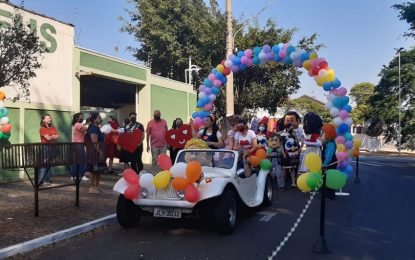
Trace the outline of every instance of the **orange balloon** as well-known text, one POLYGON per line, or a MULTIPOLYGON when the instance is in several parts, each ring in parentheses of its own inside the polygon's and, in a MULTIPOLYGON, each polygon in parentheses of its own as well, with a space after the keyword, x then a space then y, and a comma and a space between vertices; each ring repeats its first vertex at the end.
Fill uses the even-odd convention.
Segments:
POLYGON ((4 100, 5 98, 5 93, 2 91, 0 91, 0 100, 4 100))
POLYGON ((197 161, 192 161, 188 163, 186 167, 186 175, 188 182, 189 183, 193 183, 200 179, 200 177, 202 173, 202 165, 197 161))
POLYGON ((266 159, 266 151, 263 149, 259 149, 255 152, 257 153, 255 154, 257 158, 258 156, 259 160, 263 160, 266 159))
POLYGON ((172 182, 172 184, 173 188, 177 191, 181 190, 185 190, 188 184, 188 183, 187 179, 186 179, 182 177, 175 177, 172 182))
POLYGON ((358 151, 357 149, 353 151, 353 157, 358 157, 360 152, 359 153, 359 149, 358 151))
POLYGON ((248 162, 249 160, 249 162, 253 167, 257 167, 260 163, 261 159, 256 156, 250 156, 248 162))

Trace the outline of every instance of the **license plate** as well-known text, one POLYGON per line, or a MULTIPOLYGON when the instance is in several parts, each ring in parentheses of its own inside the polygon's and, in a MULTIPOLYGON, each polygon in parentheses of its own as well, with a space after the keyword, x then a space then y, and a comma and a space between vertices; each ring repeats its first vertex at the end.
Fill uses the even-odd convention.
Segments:
POLYGON ((154 211, 154 217, 174 218, 181 218, 181 210, 177 209, 173 209, 159 208, 155 208, 154 211))

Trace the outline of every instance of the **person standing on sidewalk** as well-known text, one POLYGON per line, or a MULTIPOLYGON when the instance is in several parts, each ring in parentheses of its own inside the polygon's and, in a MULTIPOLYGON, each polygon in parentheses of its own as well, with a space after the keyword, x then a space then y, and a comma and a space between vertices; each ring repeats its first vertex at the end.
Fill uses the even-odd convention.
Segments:
MULTIPOLYGON (((110 174, 114 174, 113 167, 113 161, 116 156, 117 158, 117 145, 114 141, 114 137, 115 138, 120 134, 117 132, 112 131, 112 132, 105 136, 105 157, 109 159, 108 168, 108 173, 110 174)), ((113 130, 117 130, 119 128, 119 124, 115 117, 116 116, 110 115, 108 119, 108 123, 111 127, 113 130)))
MULTIPOLYGON (((53 125, 51 116, 48 113, 42 116, 40 124, 40 136, 42 144, 51 144, 56 143, 56 141, 59 137, 58 131, 56 129, 53 125)), ((39 184, 47 184, 52 183, 50 176, 52 175, 52 171, 51 167, 41 167, 39 170, 39 184)), ((53 155, 52 146, 46 145, 43 151, 43 156, 46 160, 46 164, 51 159, 53 155)))
POLYGON ((168 129, 166 121, 163 119, 161 119, 161 114, 159 110, 155 110, 153 114, 154 119, 148 122, 146 131, 147 135, 146 139, 147 145, 147 153, 151 150, 152 158, 152 164, 153 166, 157 164, 157 159, 160 154, 166 154, 167 148, 167 143, 165 139, 165 136, 168 129), (151 147, 149 143, 151 137, 151 147))
MULTIPOLYGON (((84 145, 85 139, 85 135, 87 131, 88 127, 84 122, 84 117, 82 113, 77 113, 73 115, 72 124, 71 122, 72 128, 72 142, 75 143, 80 144, 76 146, 76 151, 79 155, 81 157, 85 158, 86 154, 84 145)), ((80 165, 80 177, 82 177, 82 180, 87 181, 90 179, 85 176, 84 176, 86 169, 86 165, 84 165, 86 164, 80 165)), ((72 165, 71 168, 71 173, 72 177, 75 177, 76 167, 76 165, 72 165)))
MULTIPOLYGON (((120 156, 120 162, 124 162, 124 167, 125 169, 131 167, 138 175, 143 168, 142 156, 143 150, 144 130, 144 126, 140 123, 137 120, 137 114, 134 112, 130 112, 129 115, 129 119, 128 123, 124 127, 124 132, 129 133, 138 130, 142 131, 142 136, 140 141, 139 139, 139 144, 134 152, 135 153, 132 153, 123 149, 121 149, 120 156), (130 166, 127 164, 130 163, 130 166)), ((126 120, 123 121, 126 123, 126 120)))

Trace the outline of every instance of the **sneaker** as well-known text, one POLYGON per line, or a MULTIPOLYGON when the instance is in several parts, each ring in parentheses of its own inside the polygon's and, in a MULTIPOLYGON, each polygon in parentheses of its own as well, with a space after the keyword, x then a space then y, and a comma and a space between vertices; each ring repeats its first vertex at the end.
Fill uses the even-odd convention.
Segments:
POLYGON ((291 187, 295 187, 293 188, 297 187, 296 184, 292 183, 291 186, 291 187))
POLYGON ((89 181, 91 179, 87 178, 89 177, 83 176, 81 180, 85 181, 89 181))

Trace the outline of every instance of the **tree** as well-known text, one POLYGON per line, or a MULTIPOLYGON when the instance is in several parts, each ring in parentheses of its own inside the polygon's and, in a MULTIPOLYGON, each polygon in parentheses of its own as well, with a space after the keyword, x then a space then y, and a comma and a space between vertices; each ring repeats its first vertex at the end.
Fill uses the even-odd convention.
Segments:
MULTIPOLYGON (((188 57, 191 56, 194 63, 202 67, 198 79, 206 77, 212 68, 225 58, 226 20, 225 14, 220 12, 216 0, 210 0, 210 5, 206 5, 205 0, 196 0, 192 1, 184 0, 171 1, 155 0, 129 0, 133 5, 129 12, 129 20, 124 19, 124 25, 123 30, 133 35, 140 42, 140 46, 132 49, 137 60, 150 62, 152 73, 184 81, 184 72, 188 65, 188 57)), ((269 63, 261 66, 254 66, 236 74, 234 79, 235 89, 235 113, 241 114, 247 110, 255 110, 263 108, 274 114, 277 107, 300 88, 299 79, 300 71, 294 67, 275 63, 269 63)), ((276 44, 282 42, 290 42, 296 30, 292 29, 285 30, 276 26, 275 22, 268 20, 266 25, 263 29, 256 23, 243 32, 236 35, 234 46, 241 50, 265 44, 276 44)), ((322 46, 314 44, 318 36, 314 34, 301 40, 297 46, 308 50, 315 50, 322 46)), ((219 116, 225 115, 225 87, 215 102, 215 114, 219 116)), ((233 28, 240 28, 245 21, 233 20, 233 28)), ((195 79, 195 89, 198 83, 195 79)))
POLYGON ((374 84, 368 82, 364 82, 362 83, 356 84, 351 88, 350 95, 352 99, 356 104, 355 108, 352 111, 351 116, 355 124, 362 125, 363 125, 365 120, 369 118, 368 117, 370 113, 370 106, 368 106, 368 102, 373 93, 375 86, 374 84))
POLYGON ((411 2, 406 2, 401 4, 396 4, 392 6, 395 9, 399 11, 399 16, 398 14, 399 19, 407 22, 410 26, 409 31, 403 34, 407 37, 410 38, 415 38, 415 3, 411 2))
POLYGON ((288 112, 290 110, 295 110, 302 113, 304 115, 310 112, 313 112, 318 115, 323 119, 323 122, 330 122, 332 119, 332 117, 325 107, 324 105, 319 102, 306 97, 298 97, 300 98, 293 99, 288 101, 284 104, 288 112))
MULTIPOLYGON (((384 67, 381 71, 379 75, 381 79, 379 83, 374 89, 374 93, 369 100, 369 104, 371 107, 369 116, 372 118, 379 118, 385 122, 385 127, 384 132, 387 142, 392 141, 397 141, 398 131, 398 109, 399 105, 398 98, 399 91, 398 76, 399 72, 398 67, 398 56, 391 60, 389 65, 384 67)), ((401 51, 401 88, 402 134, 402 148, 411 149, 415 149, 415 63, 415 49, 401 51)))
POLYGON ((30 29, 29 25, 23 23, 22 16, 17 11, 11 15, 11 22, 10 24, 2 22, 0 29, 0 88, 14 84, 17 93, 15 97, 7 98, 14 102, 20 100, 29 100, 30 93, 28 80, 36 75, 35 71, 42 66, 39 60, 44 52, 46 51, 45 44, 39 41, 39 39, 35 31, 30 29))

